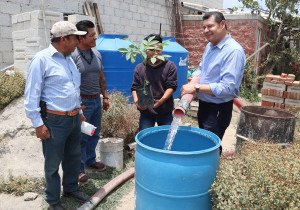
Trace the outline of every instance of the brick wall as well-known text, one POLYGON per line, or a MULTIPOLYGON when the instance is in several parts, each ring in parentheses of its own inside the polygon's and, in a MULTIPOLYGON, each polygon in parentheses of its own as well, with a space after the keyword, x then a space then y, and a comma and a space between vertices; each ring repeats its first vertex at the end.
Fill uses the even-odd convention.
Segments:
POLYGON ((282 73, 281 75, 274 75, 270 74, 266 75, 266 77, 263 83, 263 87, 261 91, 262 95, 262 100, 261 105, 263 106, 279 108, 298 111, 300 110, 300 81, 295 81, 295 75, 282 73))
MULTIPOLYGON (((244 49, 247 56, 248 56, 255 52, 257 43, 257 33, 258 29, 262 29, 261 42, 259 47, 265 44, 265 39, 266 27, 263 21, 260 16, 254 15, 248 15, 224 15, 227 22, 228 31, 236 41, 240 43, 244 49)), ((176 39, 189 51, 189 66, 198 66, 206 45, 207 43, 206 39, 204 38, 202 26, 202 16, 196 15, 188 15, 183 17, 182 24, 182 30, 179 25, 176 35, 176 39)), ((265 52, 263 51, 259 54, 261 55, 265 52)))

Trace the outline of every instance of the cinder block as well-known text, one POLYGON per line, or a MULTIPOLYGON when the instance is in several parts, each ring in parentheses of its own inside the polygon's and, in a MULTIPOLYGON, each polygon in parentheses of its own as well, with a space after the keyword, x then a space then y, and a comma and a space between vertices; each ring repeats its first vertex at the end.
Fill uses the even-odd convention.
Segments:
POLYGON ((12 24, 16 24, 18 21, 18 15, 13 15, 11 16, 12 24))
POLYGON ((279 97, 283 97, 284 91, 280 90, 272 89, 268 89, 265 88, 261 89, 262 96, 263 95, 265 95, 279 97))
POLYGON ((1 38, 10 38, 11 40, 12 36, 12 28, 7 26, 0 26, 0 30, 1 38))
POLYGON ((22 13, 17 16, 18 17, 17 20, 18 22, 22 22, 29 21, 31 20, 31 16, 30 12, 24 12, 26 13, 22 13))
POLYGON ((46 46, 46 44, 45 39, 43 39, 39 37, 30 37, 25 39, 26 43, 26 47, 33 47, 46 46))
POLYGON ((84 15, 75 14, 73 15, 69 15, 68 17, 68 21, 74 24, 78 23, 78 22, 83 20, 87 20, 92 21, 95 25, 95 17, 84 15))
POLYGON ((27 46, 25 51, 26 55, 29 54, 27 55, 31 55, 35 54, 40 51, 46 48, 46 46, 27 46))
MULTIPOLYGON (((128 6, 130 7, 129 11, 135 13, 139 12, 138 11, 138 9, 137 5, 130 4, 132 5, 128 6)), ((118 8, 117 6, 116 8, 118 8)))
POLYGON ((11 22, 12 22, 10 14, 1 13, 0 11, 0 15, 1 25, 4 26, 11 26, 11 22))
POLYGON ((272 96, 262 95, 262 99, 263 101, 267 101, 282 104, 280 103, 284 103, 284 99, 282 98, 280 98, 272 96))
POLYGON ((14 55, 14 60, 20 60, 23 61, 21 60, 25 61, 25 57, 26 57, 25 51, 21 52, 15 52, 14 55))
POLYGON ((17 31, 13 31, 12 33, 12 37, 14 41, 18 40, 22 40, 28 37, 28 30, 19 30, 17 31))
POLYGON ((14 59, 12 53, 11 55, 11 51, 4 51, 3 56, 2 54, 3 60, 3 62, 6 63, 13 63, 14 59))
POLYGON ((52 27, 51 22, 50 20, 45 20, 45 21, 44 23, 43 19, 31 19, 30 24, 30 28, 35 29, 39 29, 50 28, 52 27))
POLYGON ((137 28, 137 21, 135 20, 130 20, 130 26, 136 28, 137 28))
MULTIPOLYGON (((21 4, 19 3, 14 3, 10 1, 0 1, 0 13, 11 14, 17 14, 21 12, 21 4)), ((11 23, 10 21, 9 23, 11 23)))
POLYGON ((115 25, 119 25, 120 21, 120 17, 112 17, 111 19, 111 23, 115 25))
POLYGON ((285 99, 285 102, 284 103, 289 106, 293 106, 300 107, 300 100, 290 99, 285 99))
POLYGON ((291 92, 300 93, 300 87, 296 86, 287 86, 287 92, 291 92))
POLYGON ((293 99, 300 100, 300 92, 287 92, 286 97, 288 99, 293 99))
POLYGON ((284 84, 280 84, 269 82, 263 82, 263 88, 266 89, 273 89, 283 91, 287 90, 286 89, 286 85, 284 84))
POLYGON ((2 53, 4 51, 11 51, 13 50, 13 46, 12 41, 11 39, 2 39, 1 37, 0 44, 2 53))

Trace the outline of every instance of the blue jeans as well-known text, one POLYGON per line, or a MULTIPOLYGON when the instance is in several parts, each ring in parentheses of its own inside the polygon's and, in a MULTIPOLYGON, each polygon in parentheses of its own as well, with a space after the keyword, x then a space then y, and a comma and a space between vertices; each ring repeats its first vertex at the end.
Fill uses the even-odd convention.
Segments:
POLYGON ((85 170, 85 165, 91 165, 95 163, 96 161, 96 154, 95 150, 100 137, 101 118, 102 114, 101 109, 102 109, 100 95, 98 98, 94 98, 86 99, 82 98, 82 105, 86 106, 86 109, 83 110, 83 113, 86 118, 86 121, 91 124, 97 127, 95 131, 93 136, 89 136, 85 134, 81 133, 81 151, 82 155, 81 162, 80 172, 84 172, 85 170))
POLYGON ((162 115, 155 115, 147 113, 142 113, 141 111, 139 122, 139 131, 140 131, 147 128, 152 127, 156 124, 157 122, 158 126, 165 125, 171 125, 172 121, 173 121, 173 117, 172 112, 168 114, 162 115))
POLYGON ((58 203, 60 199, 61 179, 58 173, 60 163, 62 163, 63 175, 63 179, 62 184, 65 192, 72 192, 78 190, 78 175, 80 167, 81 152, 80 149, 80 121, 79 114, 73 117, 67 116, 61 116, 47 113, 47 117, 43 119, 45 124, 48 128, 50 133, 50 138, 42 141, 44 158, 45 158, 45 162, 44 167, 46 184, 45 195, 45 201, 51 205, 58 203))

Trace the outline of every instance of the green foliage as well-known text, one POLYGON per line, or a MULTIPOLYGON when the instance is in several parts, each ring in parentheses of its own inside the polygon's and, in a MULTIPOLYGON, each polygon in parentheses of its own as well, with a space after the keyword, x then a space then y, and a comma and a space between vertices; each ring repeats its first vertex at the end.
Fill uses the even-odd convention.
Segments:
POLYGON ((299 0, 267 0, 265 1, 267 9, 262 8, 256 0, 238 0, 247 8, 252 10, 252 12, 260 13, 262 11, 268 14, 267 21, 269 33, 266 37, 267 38, 266 42, 270 43, 268 50, 266 58, 261 67, 263 73, 269 73, 275 68, 278 74, 283 72, 288 73, 294 73, 299 80, 300 76, 299 68, 300 62, 300 32, 299 28, 300 22, 299 11, 300 5, 299 0), (294 68, 298 66, 298 68, 294 68))
POLYGON ((106 111, 103 112, 101 126, 101 134, 104 138, 109 137, 116 137, 124 139, 124 144, 130 143, 130 142, 134 141, 134 137, 138 130, 138 125, 139 113, 134 105, 130 104, 127 98, 120 92, 113 92, 109 94, 110 102, 110 108, 106 111))
POLYGON ((9 70, 10 74, 2 72, 0 72, 0 110, 4 108, 6 106, 13 100, 23 95, 25 86, 25 82, 24 78, 22 74, 17 72, 10 71, 9 70))
POLYGON ((43 179, 31 178, 30 179, 23 177, 14 177, 11 175, 10 175, 8 180, 1 179, 0 182, 0 193, 13 194, 17 196, 21 196, 25 194, 23 193, 30 192, 35 192, 41 194, 43 190, 45 184, 43 179))
POLYGON ((299 160, 300 146, 298 142, 284 149, 276 145, 262 144, 246 144, 241 153, 234 160, 222 160, 217 177, 212 187, 213 203, 213 209, 234 209, 238 210, 247 209, 300 209, 300 158, 299 160))
MULTIPOLYGON (((144 62, 147 59, 146 50, 161 50, 161 47, 166 46, 168 45, 169 41, 170 40, 163 41, 163 43, 159 45, 158 46, 159 42, 156 40, 152 40, 156 37, 154 36, 148 38, 148 40, 144 40, 139 44, 137 44, 130 40, 127 40, 131 43, 128 48, 121 48, 117 49, 126 57, 126 60, 130 60, 133 64, 135 62, 138 55, 140 55, 144 62)), ((151 62, 154 64, 155 63, 157 59, 164 61, 171 56, 167 55, 157 55, 151 58, 151 62)))
POLYGON ((243 78, 240 89, 240 96, 251 102, 258 102, 260 99, 258 95, 259 92, 258 92, 257 88, 258 80, 260 77, 256 75, 253 69, 252 61, 247 61, 243 78))

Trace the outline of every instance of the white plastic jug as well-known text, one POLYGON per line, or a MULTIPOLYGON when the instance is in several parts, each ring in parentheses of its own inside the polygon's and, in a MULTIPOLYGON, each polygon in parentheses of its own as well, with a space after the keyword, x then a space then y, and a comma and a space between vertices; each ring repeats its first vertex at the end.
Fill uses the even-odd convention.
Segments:
POLYGON ((97 127, 96 127, 93 125, 84 121, 81 123, 81 132, 87 135, 92 136, 93 136, 95 131, 97 127))

